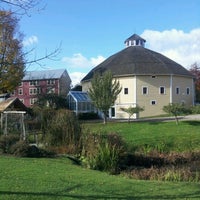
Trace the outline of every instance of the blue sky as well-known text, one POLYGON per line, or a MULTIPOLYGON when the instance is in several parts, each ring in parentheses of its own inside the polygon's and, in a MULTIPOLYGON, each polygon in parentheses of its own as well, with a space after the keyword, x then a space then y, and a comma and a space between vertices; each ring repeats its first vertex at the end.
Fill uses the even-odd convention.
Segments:
POLYGON ((146 39, 146 48, 159 52, 181 64, 186 68, 195 62, 200 63, 200 0, 191 0, 189 1, 177 0, 86 0, 41 0, 39 7, 46 7, 39 12, 31 10, 31 17, 23 16, 20 22, 20 31, 24 33, 24 45, 26 50, 35 49, 29 57, 29 59, 43 56, 47 53, 51 52, 61 44, 60 54, 56 57, 57 61, 49 60, 43 60, 40 66, 36 64, 29 66, 28 70, 36 70, 66 68, 74 84, 78 83, 92 68, 113 54, 123 49, 125 40, 135 33, 146 39))

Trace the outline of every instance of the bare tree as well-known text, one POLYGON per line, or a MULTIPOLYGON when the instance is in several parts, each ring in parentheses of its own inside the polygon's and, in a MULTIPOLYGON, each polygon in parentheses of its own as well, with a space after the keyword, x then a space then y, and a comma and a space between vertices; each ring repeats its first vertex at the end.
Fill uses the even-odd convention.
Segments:
POLYGON ((30 15, 30 10, 35 8, 36 9, 37 7, 37 11, 43 10, 44 6, 42 7, 38 5, 41 5, 41 0, 0 0, 0 9, 7 10, 12 10, 13 13, 20 15, 25 15, 23 14, 30 15))
POLYGON ((32 60, 26 60, 26 56, 31 52, 23 52, 23 46, 22 42, 23 40, 23 36, 19 30, 18 28, 18 24, 19 20, 12 12, 8 11, 1 11, 0 9, 0 93, 8 93, 12 92, 21 81, 22 77, 23 78, 26 67, 31 64, 40 64, 41 61, 45 59, 54 59, 57 55, 59 52, 59 48, 54 50, 53 52, 47 53, 43 56, 39 58, 35 58, 32 60))
POLYGON ((23 37, 19 30, 17 29, 19 21, 19 16, 26 15, 30 16, 30 10, 34 8, 35 10, 37 7, 37 11, 39 11, 43 8, 38 6, 41 5, 41 0, 0 0, 0 12, 2 15, 0 21, 0 81, 1 85, 0 92, 7 91, 5 92, 11 91, 16 84, 20 82, 24 74, 25 69, 30 66, 28 65, 34 64, 41 65, 41 61, 46 59, 55 60, 60 52, 61 46, 60 45, 52 51, 48 52, 46 51, 43 56, 39 57, 36 56, 32 58, 27 60, 26 58, 31 55, 31 54, 35 49, 28 50, 24 50, 22 41, 23 37), (13 81, 9 80, 11 71, 8 71, 8 67, 10 70, 12 67, 13 77, 13 81), (6 83, 6 79, 10 87, 2 85, 2 81, 6 83), (19 71, 20 67, 21 65, 21 73, 15 71, 18 69, 19 71), (8 54, 9 56, 10 59, 8 59, 8 54), (17 76, 17 78, 14 77, 17 76))

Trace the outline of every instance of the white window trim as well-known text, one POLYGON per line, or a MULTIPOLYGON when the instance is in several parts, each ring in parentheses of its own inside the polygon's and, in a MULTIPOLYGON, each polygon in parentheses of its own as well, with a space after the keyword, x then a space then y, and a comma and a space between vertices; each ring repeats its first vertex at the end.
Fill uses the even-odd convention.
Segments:
POLYGON ((23 95, 23 90, 24 89, 20 88, 18 90, 18 95, 23 95), (20 91, 22 92, 19 92, 20 91))
POLYGON ((30 80, 29 83, 30 86, 35 86, 39 85, 39 81, 37 80, 30 80))
POLYGON ((166 90, 165 86, 160 86, 159 89, 159 94, 161 95, 165 95, 166 94, 166 90), (161 93, 161 88, 164 88, 164 93, 161 93))
POLYGON ((142 86, 142 95, 148 95, 149 93, 148 87, 146 86, 142 86), (147 90, 147 92, 145 94, 143 90, 145 87, 147 90))
POLYGON ((175 89, 175 93, 176 95, 180 95, 180 87, 178 85, 175 89), (177 90, 178 88, 179 92, 177 94, 177 90))
POLYGON ((155 105, 157 104, 157 101, 155 100, 150 100, 150 105, 154 106, 155 105), (155 104, 152 103, 155 102, 155 104))
POLYGON ((41 93, 41 88, 37 87, 39 88, 29 88, 29 95, 36 95, 41 93), (32 91, 32 92, 31 93, 31 91, 32 91))
POLYGON ((54 85, 55 83, 55 79, 48 79, 47 81, 47 85, 54 85))
POLYGON ((186 95, 190 95, 190 87, 188 87, 186 88, 186 95), (187 91, 187 90, 189 90, 187 91), (189 91, 189 92, 188 91, 189 91))
POLYGON ((129 92, 128 87, 125 87, 124 89, 124 95, 128 95, 129 92), (125 93, 126 89, 127 91, 127 93, 125 93))
POLYGON ((37 100, 37 98, 30 98, 30 105, 33 105, 37 100))

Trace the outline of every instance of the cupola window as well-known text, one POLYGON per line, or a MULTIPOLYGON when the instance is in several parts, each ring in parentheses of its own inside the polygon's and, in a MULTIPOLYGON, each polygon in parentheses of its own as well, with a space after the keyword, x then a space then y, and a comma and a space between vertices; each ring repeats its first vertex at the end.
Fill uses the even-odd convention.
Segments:
POLYGON ((125 43, 126 47, 133 46, 140 46, 144 47, 145 45, 146 40, 145 40, 138 35, 136 34, 133 35, 127 39, 126 39, 124 43, 125 43))

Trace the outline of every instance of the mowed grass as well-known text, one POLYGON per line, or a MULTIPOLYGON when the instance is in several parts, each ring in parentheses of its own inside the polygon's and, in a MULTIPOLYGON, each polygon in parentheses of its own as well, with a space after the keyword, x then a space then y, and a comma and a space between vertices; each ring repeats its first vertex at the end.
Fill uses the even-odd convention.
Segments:
MULTIPOLYGON (((2 156, 0 158, 0 200, 45 200, 50 199, 54 200, 73 199, 83 199, 87 200, 94 199, 113 199, 118 200, 137 199, 141 200, 152 199, 200 199, 200 183, 186 182, 169 182, 136 180, 127 178, 121 175, 115 176, 102 172, 86 169, 80 166, 74 164, 67 158, 54 158, 50 159, 44 158, 21 158, 2 156)), ((146 144, 151 145, 155 145, 163 142, 169 146, 170 150, 181 151, 200 150, 200 121, 187 121, 181 123, 177 126, 174 122, 148 122, 116 123, 108 123, 106 126, 101 123, 91 123, 83 124, 84 130, 89 132, 104 133, 119 133, 124 139, 132 148, 141 146, 146 144)))
POLYGON ((116 133, 122 136, 122 137, 128 144, 132 149, 138 148, 142 146, 155 146, 161 144, 169 151, 177 151, 179 152, 200 150, 200 121, 181 121, 177 126, 175 121, 165 122, 156 122, 150 121, 152 122, 136 122, 126 123, 128 122, 118 123, 110 122, 105 125, 101 123, 87 123, 83 124, 83 128, 85 132, 104 133, 116 133))
POLYGON ((142 181, 130 179, 120 176, 113 176, 102 172, 85 169, 80 166, 74 165, 68 158, 40 159, 5 157, 1 155, 0 160, 0 200, 45 200, 49 199, 56 200, 71 200, 78 199, 83 200, 100 199, 129 200, 137 199, 141 200, 152 199, 154 200, 159 199, 200 199, 200 184, 197 183, 175 182, 142 181))

